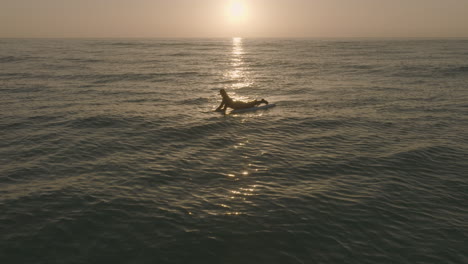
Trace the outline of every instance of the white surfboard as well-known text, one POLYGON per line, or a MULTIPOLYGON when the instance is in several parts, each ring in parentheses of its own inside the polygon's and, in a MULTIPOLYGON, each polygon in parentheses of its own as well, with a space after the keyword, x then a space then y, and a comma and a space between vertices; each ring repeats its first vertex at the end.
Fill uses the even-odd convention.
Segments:
POLYGON ((276 104, 267 104, 269 105, 264 105, 256 107, 247 108, 243 109, 237 109, 230 112, 230 113, 237 114, 235 113, 240 113, 256 111, 258 110, 271 108, 276 106, 276 104))

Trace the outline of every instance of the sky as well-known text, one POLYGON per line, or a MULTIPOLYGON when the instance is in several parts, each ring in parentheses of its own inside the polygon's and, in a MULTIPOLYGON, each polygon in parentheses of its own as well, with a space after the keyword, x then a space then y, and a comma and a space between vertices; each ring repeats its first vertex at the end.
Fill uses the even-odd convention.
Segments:
POLYGON ((468 0, 0 0, 0 38, 122 38, 126 37, 145 38, 154 38, 257 37, 343 38, 352 37, 388 38, 397 37, 468 37, 468 0))

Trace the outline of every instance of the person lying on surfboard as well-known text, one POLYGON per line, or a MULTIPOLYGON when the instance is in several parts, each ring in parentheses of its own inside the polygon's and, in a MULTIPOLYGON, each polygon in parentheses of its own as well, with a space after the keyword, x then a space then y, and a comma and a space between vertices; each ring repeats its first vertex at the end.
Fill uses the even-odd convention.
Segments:
POLYGON ((225 112, 227 108, 228 107, 229 107, 235 110, 242 109, 251 108, 259 105, 263 103, 267 105, 268 105, 268 101, 264 99, 260 100, 261 101, 255 100, 249 102, 235 101, 234 101, 230 98, 225 89, 220 89, 220 93, 222 97, 222 101, 220 105, 215 111, 221 111, 225 112))

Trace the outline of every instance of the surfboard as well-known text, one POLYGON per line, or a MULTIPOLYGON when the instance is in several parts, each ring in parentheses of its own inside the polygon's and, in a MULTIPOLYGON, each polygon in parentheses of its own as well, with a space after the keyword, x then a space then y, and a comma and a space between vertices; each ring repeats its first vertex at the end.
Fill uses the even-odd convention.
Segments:
POLYGON ((256 107, 247 108, 243 109, 239 109, 233 110, 229 113, 235 114, 238 113, 250 112, 265 109, 271 108, 276 106, 276 104, 267 104, 269 105, 264 105, 256 107))

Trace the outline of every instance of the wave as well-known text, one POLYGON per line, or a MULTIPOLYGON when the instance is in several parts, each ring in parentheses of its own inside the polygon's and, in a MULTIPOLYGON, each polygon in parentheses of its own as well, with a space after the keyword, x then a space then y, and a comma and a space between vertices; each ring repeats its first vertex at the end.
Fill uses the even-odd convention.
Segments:
POLYGON ((186 99, 181 102, 181 104, 186 105, 200 105, 205 104, 211 101, 207 98, 201 97, 198 98, 194 98, 186 99))
POLYGON ((2 56, 4 57, 0 57, 0 63, 6 63, 17 62, 26 60, 26 59, 22 57, 10 56, 2 56))
POLYGON ((94 63, 105 62, 105 60, 101 59, 84 58, 66 58, 62 60, 73 62, 84 63, 94 63))
POLYGON ((468 65, 463 65, 461 66, 456 66, 444 68, 442 71, 444 75, 449 76, 463 75, 468 74, 468 65))
POLYGON ((336 129, 346 126, 350 122, 340 119, 332 119, 316 118, 311 117, 307 118, 289 118, 282 120, 281 125, 286 130, 290 130, 291 132, 303 130, 308 130, 312 128, 336 129))
POLYGON ((413 149, 409 146, 410 149, 392 154, 383 159, 387 164, 391 164, 395 170, 404 170, 408 172, 415 171, 412 169, 418 169, 433 173, 436 170, 445 173, 467 170, 468 166, 463 161, 464 152, 459 149, 444 146, 432 145, 434 146, 421 147, 413 149))
POLYGON ((442 66, 430 64, 422 64, 420 65, 412 65, 394 66, 390 66, 381 71, 387 73, 386 75, 390 76, 401 77, 418 77, 441 78, 445 77, 463 75, 468 73, 468 65, 442 65, 442 66))
MULTIPOLYGON (((20 79, 29 79, 46 80, 50 79, 57 80, 78 80, 76 81, 85 80, 97 84, 111 83, 125 81, 140 81, 163 82, 176 79, 182 77, 193 77, 206 76, 206 73, 191 71, 187 71, 183 72, 155 73, 134 73, 112 74, 67 74, 39 73, 18 72, 12 73, 0 73, 0 77, 7 80, 20 79)), ((56 68, 61 68, 61 65, 55 65, 56 68)))
POLYGON ((151 122, 144 118, 140 118, 134 117, 134 118, 115 116, 99 115, 95 115, 97 116, 92 116, 84 118, 77 118, 72 120, 68 120, 64 125, 68 127, 80 129, 86 129, 107 128, 129 128, 136 127, 147 124, 151 124, 151 122))
POLYGON ((168 56, 173 57, 189 57, 195 55, 194 53, 190 52, 178 52, 170 54, 166 55, 168 56))
POLYGON ((130 42, 112 42, 110 43, 104 42, 100 44, 110 45, 109 46, 126 47, 131 47, 140 46, 144 46, 144 44, 142 43, 132 41, 130 42))
POLYGON ((212 122, 205 124, 197 124, 188 126, 180 127, 163 127, 154 132, 154 134, 159 142, 170 142, 187 141, 195 139, 203 139, 207 135, 213 135, 219 134, 228 130, 231 126, 225 122, 212 122))
POLYGON ((6 63, 25 62, 32 62, 36 61, 40 59, 45 59, 41 57, 33 56, 26 55, 24 56, 0 56, 0 63, 6 63))

